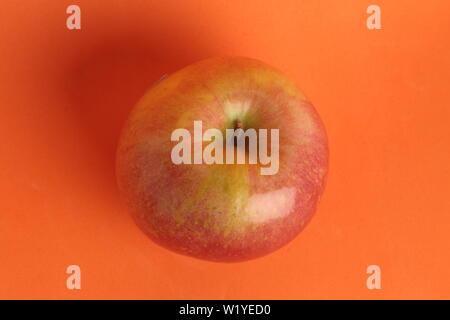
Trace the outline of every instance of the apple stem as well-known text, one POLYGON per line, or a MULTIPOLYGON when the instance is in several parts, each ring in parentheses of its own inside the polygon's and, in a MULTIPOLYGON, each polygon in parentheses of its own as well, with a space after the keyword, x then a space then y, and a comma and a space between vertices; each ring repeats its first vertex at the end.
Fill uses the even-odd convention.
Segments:
POLYGON ((237 129, 242 129, 243 125, 242 127, 242 122, 238 120, 235 120, 234 123, 234 127, 235 131, 237 129))

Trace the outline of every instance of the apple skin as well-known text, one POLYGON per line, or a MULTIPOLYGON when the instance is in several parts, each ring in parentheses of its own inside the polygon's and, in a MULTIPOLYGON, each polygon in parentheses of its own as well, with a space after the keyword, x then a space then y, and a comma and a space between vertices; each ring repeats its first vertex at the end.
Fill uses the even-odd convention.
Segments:
POLYGON ((313 216, 319 199, 323 193, 328 167, 328 144, 324 127, 315 109, 291 80, 277 70, 257 60, 240 57, 220 57, 194 63, 165 78, 150 88, 132 111, 123 129, 117 150, 116 169, 118 185, 138 226, 154 241, 164 247, 184 255, 219 262, 234 262, 252 259, 265 255, 283 246, 297 236, 313 216), (193 120, 203 120, 203 132, 209 128, 228 129, 232 117, 240 117, 244 129, 252 128, 279 129, 279 172, 274 175, 260 175, 259 164, 238 164, 232 165, 218 164, 174 165, 171 160, 171 150, 176 143, 170 140, 172 131, 178 128, 186 128, 193 134, 193 120))

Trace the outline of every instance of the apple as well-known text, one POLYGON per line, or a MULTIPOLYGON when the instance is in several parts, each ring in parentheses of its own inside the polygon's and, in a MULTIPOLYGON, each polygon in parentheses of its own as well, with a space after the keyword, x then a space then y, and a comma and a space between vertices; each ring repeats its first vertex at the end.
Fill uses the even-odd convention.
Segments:
MULTIPOLYGON (((131 112, 119 140, 116 162, 116 173, 119 188, 138 226, 157 244, 181 254, 217 262, 234 262, 252 259, 268 254, 285 245, 297 236, 311 219, 324 189, 328 166, 328 143, 323 123, 313 106, 292 81, 277 69, 257 60, 240 57, 218 57, 194 63, 164 78, 149 89, 131 112), (242 153, 246 154, 246 163, 206 163, 201 156, 214 139, 205 139, 204 132, 215 128, 217 134, 229 129, 246 131, 252 129, 259 134, 265 130, 278 132, 277 149, 269 142, 272 153, 278 156, 271 159, 276 169, 269 174, 261 174, 261 169, 268 166, 267 162, 250 163, 250 143, 242 145, 217 140, 217 151, 242 153), (172 138, 179 128, 195 137, 184 142, 193 149, 183 149, 180 155, 192 159, 199 155, 199 162, 174 163, 172 156, 177 142, 172 138), (202 131, 194 127, 201 123, 202 131)), ((262 151, 262 146, 258 145, 257 150, 262 151)))

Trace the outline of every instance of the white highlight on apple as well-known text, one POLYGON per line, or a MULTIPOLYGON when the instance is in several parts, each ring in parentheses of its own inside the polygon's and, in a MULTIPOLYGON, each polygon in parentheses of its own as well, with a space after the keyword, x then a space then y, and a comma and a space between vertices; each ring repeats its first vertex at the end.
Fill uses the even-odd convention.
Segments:
POLYGON ((285 187, 264 193, 257 193, 252 195, 248 200, 245 211, 251 213, 250 218, 253 223, 263 223, 275 219, 283 218, 291 213, 294 210, 297 191, 296 188, 290 187, 291 188, 285 187))
POLYGON ((193 141, 191 134, 188 130, 183 128, 175 129, 171 135, 171 141, 179 141, 172 149, 171 158, 173 163, 177 165, 186 164, 224 164, 224 149, 225 151, 225 164, 245 164, 248 153, 248 164, 257 164, 259 159, 259 165, 269 166, 260 168, 260 175, 275 175, 279 169, 279 129, 270 129, 270 156, 268 153, 268 129, 260 129, 256 130, 251 128, 246 130, 240 128, 236 129, 226 129, 225 145, 222 132, 218 129, 208 129, 203 134, 203 122, 197 119, 194 123, 194 134, 193 141), (203 142, 211 142, 206 146, 203 150, 203 142), (194 147, 192 163, 192 143, 194 147), (248 149, 246 142, 248 139, 248 149))

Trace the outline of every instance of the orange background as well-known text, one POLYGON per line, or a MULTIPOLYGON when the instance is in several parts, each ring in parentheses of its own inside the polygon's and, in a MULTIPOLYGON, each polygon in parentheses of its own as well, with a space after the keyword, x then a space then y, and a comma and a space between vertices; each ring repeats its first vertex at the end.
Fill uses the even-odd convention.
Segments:
POLYGON ((416 298, 450 298, 450 62, 450 1, 444 0, 356 0, 215 0, 105 1, 3 0, 0 8, 0 298, 152 298, 191 299, 416 298), (114 154, 119 131, 131 108, 150 85, 162 76, 195 61, 216 55, 240 55, 258 58, 284 70, 293 77, 315 105, 326 124, 330 143, 330 171, 326 191, 315 218, 299 237, 282 249, 261 259, 237 264, 210 263, 174 254, 154 244, 136 227, 119 197, 114 177, 114 154), (66 7, 71 4, 79 4, 82 11, 82 30, 69 31, 66 27, 66 7), (374 2, 382 8, 382 30, 367 30, 365 9, 374 2), (66 267, 72 264, 81 265, 82 290, 66 290, 66 267), (366 268, 373 263, 382 268, 382 290, 368 290, 366 268))

